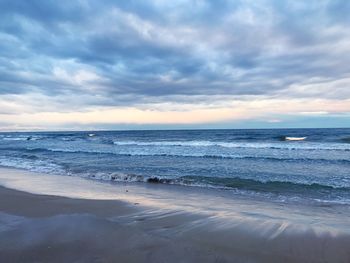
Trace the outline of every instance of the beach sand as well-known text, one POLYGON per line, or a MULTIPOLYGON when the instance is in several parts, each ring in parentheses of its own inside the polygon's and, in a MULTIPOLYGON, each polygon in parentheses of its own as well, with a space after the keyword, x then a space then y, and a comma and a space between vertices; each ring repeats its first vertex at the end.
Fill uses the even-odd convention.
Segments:
MULTIPOLYGON (((341 262, 350 263, 350 235, 344 227, 334 228, 330 226, 319 224, 312 225, 291 219, 280 218, 289 208, 269 218, 260 214, 258 210, 252 211, 245 202, 227 203, 236 208, 227 214, 218 203, 218 208, 203 212, 205 205, 193 204, 186 206, 179 201, 170 201, 176 193, 180 199, 191 190, 178 188, 164 188, 156 186, 147 189, 137 185, 108 185, 105 189, 103 184, 79 178, 68 179, 47 175, 40 175, 12 169, 0 169, 0 184, 6 187, 0 187, 0 262, 341 262), (64 197, 63 192, 70 191, 71 186, 76 186, 92 185, 88 190, 84 188, 89 195, 78 198, 64 197), (117 195, 113 199, 110 194, 99 196, 94 192, 100 184, 104 192, 110 191, 117 195), (53 190, 54 185, 48 182, 57 180, 67 181, 65 189, 62 185, 55 186, 61 189, 53 190), (238 211, 248 209, 251 214, 245 217, 233 211, 238 211), (37 194, 44 188, 57 194, 49 195, 37 194), (44 182, 35 189, 28 181, 35 182, 44 182), (15 190, 8 187, 24 190, 28 186, 28 192, 15 190), (168 192, 169 198, 163 196, 168 192)), ((205 196, 211 200, 219 200, 224 197, 201 192, 189 197, 188 204, 205 196)), ((82 195, 76 191, 71 195, 76 196, 82 195)), ((292 212, 289 216, 293 218, 292 212)))

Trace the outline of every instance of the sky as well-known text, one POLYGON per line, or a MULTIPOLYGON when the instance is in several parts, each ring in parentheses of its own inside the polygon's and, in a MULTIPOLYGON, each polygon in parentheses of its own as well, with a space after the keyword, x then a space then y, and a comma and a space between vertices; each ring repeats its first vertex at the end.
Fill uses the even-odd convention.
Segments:
POLYGON ((53 130, 143 129, 230 128, 350 127, 350 1, 346 0, 231 0, 155 0, 141 1, 39 0, 0 0, 0 131, 53 130))

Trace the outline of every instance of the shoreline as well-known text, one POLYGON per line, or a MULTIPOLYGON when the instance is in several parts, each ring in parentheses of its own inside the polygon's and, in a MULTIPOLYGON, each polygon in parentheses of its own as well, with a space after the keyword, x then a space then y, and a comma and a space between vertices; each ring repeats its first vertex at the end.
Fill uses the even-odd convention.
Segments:
MULTIPOLYGON (((121 262, 298 262, 350 262, 350 233, 345 229, 347 225, 336 228, 323 224, 305 222, 306 218, 315 215, 314 220, 323 213, 326 219, 332 220, 332 211, 325 215, 328 208, 317 208, 313 211, 307 211, 303 208, 290 207, 272 204, 272 207, 249 200, 230 200, 216 192, 205 191, 193 192, 187 189, 172 188, 160 186, 118 185, 109 185, 80 178, 43 175, 12 169, 0 168, 0 175, 0 226, 0 251, 4 262, 113 262, 117 259, 121 262), (59 187, 49 195, 39 194, 43 190, 50 191, 59 187), (69 197, 65 197, 65 192, 74 191, 69 197), (32 189, 34 193, 24 192, 25 188, 32 189), (297 216, 306 213, 310 213, 304 218, 297 216), (202 211, 206 206, 208 211, 202 211)), ((339 221, 332 222, 339 226, 339 221)), ((336 214, 333 219, 339 219, 336 214)))

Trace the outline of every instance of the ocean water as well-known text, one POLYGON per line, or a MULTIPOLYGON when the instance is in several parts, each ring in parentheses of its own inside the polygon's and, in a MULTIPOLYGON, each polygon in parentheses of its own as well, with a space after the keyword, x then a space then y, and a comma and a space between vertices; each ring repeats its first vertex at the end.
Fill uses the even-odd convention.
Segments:
POLYGON ((0 133, 0 165, 50 174, 77 176, 106 181, 175 184, 192 187, 214 188, 229 192, 233 197, 238 195, 248 198, 263 198, 276 202, 303 202, 341 204, 350 204, 350 129, 263 129, 259 130, 185 130, 163 131, 107 131, 85 132, 54 132, 0 133))

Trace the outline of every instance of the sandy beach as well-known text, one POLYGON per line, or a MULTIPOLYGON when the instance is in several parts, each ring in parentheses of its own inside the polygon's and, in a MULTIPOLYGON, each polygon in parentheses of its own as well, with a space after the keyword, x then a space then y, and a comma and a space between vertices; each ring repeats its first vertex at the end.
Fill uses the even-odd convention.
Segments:
MULTIPOLYGON (((222 205, 208 212, 201 212, 201 206, 193 203, 196 198, 207 196, 217 201, 224 197, 215 193, 211 196, 204 192, 199 192, 187 198, 189 206, 181 205, 181 200, 188 189, 183 189, 159 186, 155 185, 147 189, 138 185, 110 185, 72 177, 61 178, 62 184, 58 186, 56 180, 61 176, 43 175, 12 169, 0 169, 0 184, 23 190, 28 188, 28 192, 0 187, 0 249, 2 262, 283 262, 350 262, 350 235, 342 225, 338 228, 324 225, 301 224, 290 214, 290 220, 280 218, 289 208, 280 207, 280 215, 275 214, 268 218, 257 209, 249 215, 238 214, 233 211, 250 209, 249 204, 239 200, 230 204, 238 206, 233 210, 224 212, 222 205), (64 197, 72 185, 84 189, 88 197, 76 191, 71 196, 81 195, 81 198, 64 197), (50 192, 56 183, 56 195, 37 194, 45 188, 50 192), (170 201, 174 194, 178 194, 179 200, 170 201), (43 182, 35 187, 33 185, 39 181, 43 182)), ((301 212, 295 210, 296 215, 301 212)))

